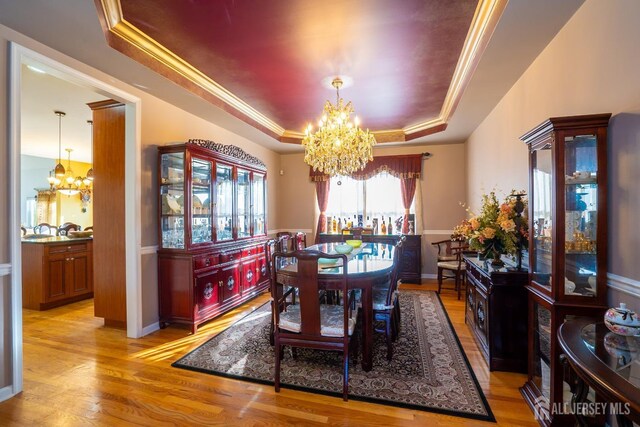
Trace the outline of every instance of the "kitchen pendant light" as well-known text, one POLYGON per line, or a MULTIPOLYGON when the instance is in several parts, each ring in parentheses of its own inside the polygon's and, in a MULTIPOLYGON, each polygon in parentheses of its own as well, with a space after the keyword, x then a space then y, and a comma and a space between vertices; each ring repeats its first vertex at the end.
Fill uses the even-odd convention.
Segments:
POLYGON ((55 167, 55 176, 59 179, 61 180, 64 176, 66 172, 64 167, 61 162, 61 120, 66 114, 66 113, 59 111, 54 111, 54 113, 58 116, 59 120, 59 150, 58 163, 55 167))

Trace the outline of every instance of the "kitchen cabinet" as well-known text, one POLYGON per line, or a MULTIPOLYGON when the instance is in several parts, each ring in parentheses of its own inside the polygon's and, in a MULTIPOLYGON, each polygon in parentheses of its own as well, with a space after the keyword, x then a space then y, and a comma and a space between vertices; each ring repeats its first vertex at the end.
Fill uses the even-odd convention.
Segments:
POLYGON ((23 240, 22 247, 22 270, 23 308, 38 310, 44 310, 93 297, 93 262, 92 239, 72 239, 64 237, 52 237, 47 239, 29 240, 23 240))

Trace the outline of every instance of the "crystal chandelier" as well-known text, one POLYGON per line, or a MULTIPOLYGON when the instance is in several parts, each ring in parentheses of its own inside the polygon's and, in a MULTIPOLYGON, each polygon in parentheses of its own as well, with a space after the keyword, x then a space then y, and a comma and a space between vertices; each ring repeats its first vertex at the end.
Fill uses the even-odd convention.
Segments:
POLYGON ((318 123, 319 129, 313 134, 311 123, 306 129, 302 144, 305 148, 304 161, 316 170, 331 176, 338 175, 348 175, 364 168, 368 161, 373 160, 372 149, 376 142, 372 132, 362 130, 359 126, 357 115, 352 123, 350 117, 354 110, 351 101, 345 105, 339 94, 343 82, 341 78, 335 77, 331 83, 337 93, 337 99, 335 107, 329 100, 325 103, 323 116, 318 123))
POLYGON ((78 193, 90 191, 90 187, 92 180, 86 177, 74 176, 74 173, 71 168, 71 160, 70 160, 72 149, 68 148, 64 149, 68 152, 68 164, 66 170, 61 162, 61 118, 66 115, 64 112, 59 111, 55 111, 55 113, 59 118, 59 152, 58 163, 53 170, 49 173, 48 182, 52 192, 57 191, 65 195, 70 196, 78 194, 78 193))

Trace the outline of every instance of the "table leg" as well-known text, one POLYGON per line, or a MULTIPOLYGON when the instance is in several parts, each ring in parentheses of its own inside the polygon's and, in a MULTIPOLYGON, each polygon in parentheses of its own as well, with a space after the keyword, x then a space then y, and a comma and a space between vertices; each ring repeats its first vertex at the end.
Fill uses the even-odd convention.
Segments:
POLYGON ((364 371, 371 371, 372 367, 373 328, 373 313, 372 292, 372 288, 367 286, 362 289, 363 326, 362 329, 362 352, 363 354, 362 367, 364 371))

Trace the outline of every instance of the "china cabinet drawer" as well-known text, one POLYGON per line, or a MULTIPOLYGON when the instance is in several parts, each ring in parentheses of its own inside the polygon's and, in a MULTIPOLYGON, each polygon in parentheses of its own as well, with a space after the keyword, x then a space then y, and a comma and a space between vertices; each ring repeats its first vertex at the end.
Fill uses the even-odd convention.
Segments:
POLYGON ((219 257, 220 263, 224 263, 240 259, 241 257, 241 251, 231 251, 229 252, 224 252, 219 255, 219 257))
POLYGON ((243 258, 257 254, 259 252, 258 247, 248 247, 250 248, 243 249, 242 252, 242 256, 243 258))
POLYGON ((194 269, 198 270, 210 267, 219 264, 219 255, 207 255, 194 258, 194 269))

